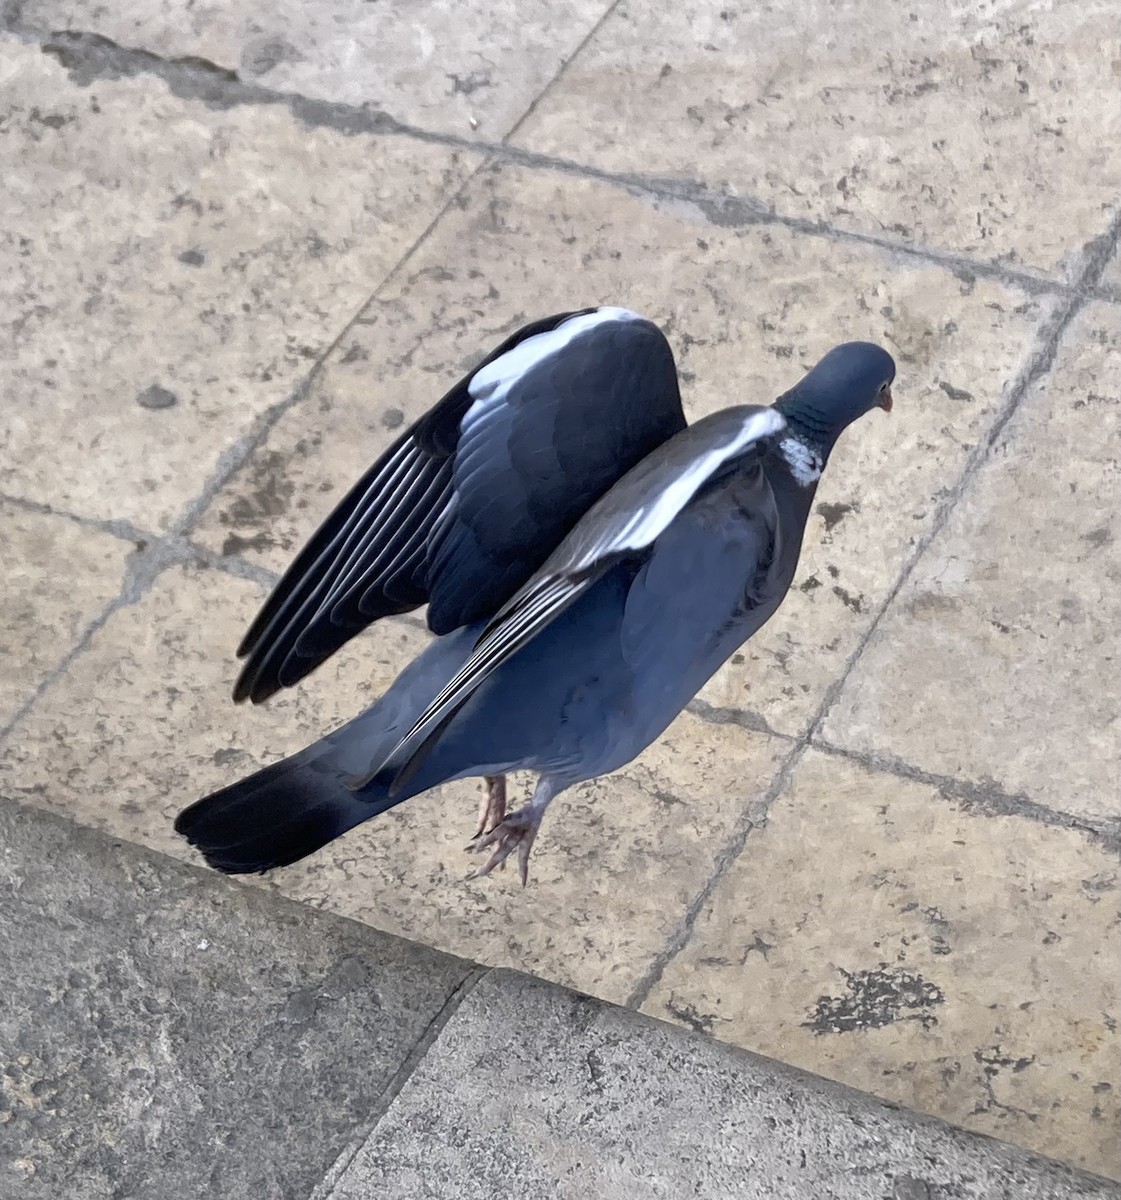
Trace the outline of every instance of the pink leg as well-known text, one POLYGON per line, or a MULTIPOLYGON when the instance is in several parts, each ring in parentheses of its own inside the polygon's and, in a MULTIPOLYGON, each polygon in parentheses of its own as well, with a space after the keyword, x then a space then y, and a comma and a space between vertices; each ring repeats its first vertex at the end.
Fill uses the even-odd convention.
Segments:
POLYGON ((485 791, 479 810, 478 826, 472 838, 472 845, 482 836, 491 832, 505 819, 507 810, 507 783, 505 775, 484 777, 485 791))

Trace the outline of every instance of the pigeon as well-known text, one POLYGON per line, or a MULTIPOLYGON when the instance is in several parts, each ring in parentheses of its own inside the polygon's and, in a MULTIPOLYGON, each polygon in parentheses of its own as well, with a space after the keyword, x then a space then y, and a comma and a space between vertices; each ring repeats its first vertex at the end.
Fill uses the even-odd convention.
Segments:
POLYGON ((515 855, 522 886, 545 810, 564 789, 622 768, 658 738, 718 668, 775 614, 792 584, 817 484, 842 431, 871 409, 891 410, 895 365, 888 351, 867 341, 838 344, 771 406, 740 404, 686 424, 672 351, 658 326, 625 308, 601 307, 563 313, 526 326, 500 345, 396 441, 339 504, 282 578, 245 637, 235 698, 259 702, 299 680, 372 621, 424 605, 434 639, 368 710, 298 753, 206 796, 180 813, 174 827, 217 869, 230 873, 262 872, 297 862, 365 821, 437 785, 482 776, 487 788, 472 849, 490 855, 474 876, 485 876, 515 855), (505 776, 516 769, 538 775, 531 800, 513 813, 506 810, 505 776))

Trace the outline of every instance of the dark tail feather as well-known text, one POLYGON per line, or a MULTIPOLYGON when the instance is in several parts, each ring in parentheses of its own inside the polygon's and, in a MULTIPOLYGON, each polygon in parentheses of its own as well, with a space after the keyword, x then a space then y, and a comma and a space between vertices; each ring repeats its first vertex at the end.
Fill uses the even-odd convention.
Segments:
POLYGON ((201 852, 210 866, 228 873, 253 873, 287 865, 311 854, 355 826, 398 803, 388 798, 388 783, 375 779, 358 794, 344 787, 345 772, 329 763, 321 745, 304 751, 199 800, 179 814, 173 828, 201 852))

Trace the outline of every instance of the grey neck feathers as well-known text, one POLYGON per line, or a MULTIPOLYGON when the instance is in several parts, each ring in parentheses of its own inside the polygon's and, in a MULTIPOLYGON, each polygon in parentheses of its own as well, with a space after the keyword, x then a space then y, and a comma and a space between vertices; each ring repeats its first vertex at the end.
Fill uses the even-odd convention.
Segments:
POLYGON ((824 465, 841 432, 821 411, 810 398, 800 394, 796 388, 777 399, 774 405, 786 419, 790 434, 816 452, 824 465))

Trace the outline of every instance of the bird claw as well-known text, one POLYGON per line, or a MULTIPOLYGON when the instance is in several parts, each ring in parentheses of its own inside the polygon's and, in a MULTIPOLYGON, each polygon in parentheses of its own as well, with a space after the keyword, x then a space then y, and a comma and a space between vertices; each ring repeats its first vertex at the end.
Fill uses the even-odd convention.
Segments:
POLYGON ((485 777, 485 790, 480 806, 477 827, 470 843, 464 848, 471 851, 481 837, 497 828, 506 817, 507 792, 505 775, 485 777))
POLYGON ((491 830, 476 837, 470 848, 477 854, 494 847, 490 857, 483 866, 471 872, 467 878, 472 880, 486 877, 496 868, 504 867, 506 861, 516 849, 519 874, 523 888, 527 885, 529 856, 540 825, 541 814, 530 805, 507 816, 491 830))

